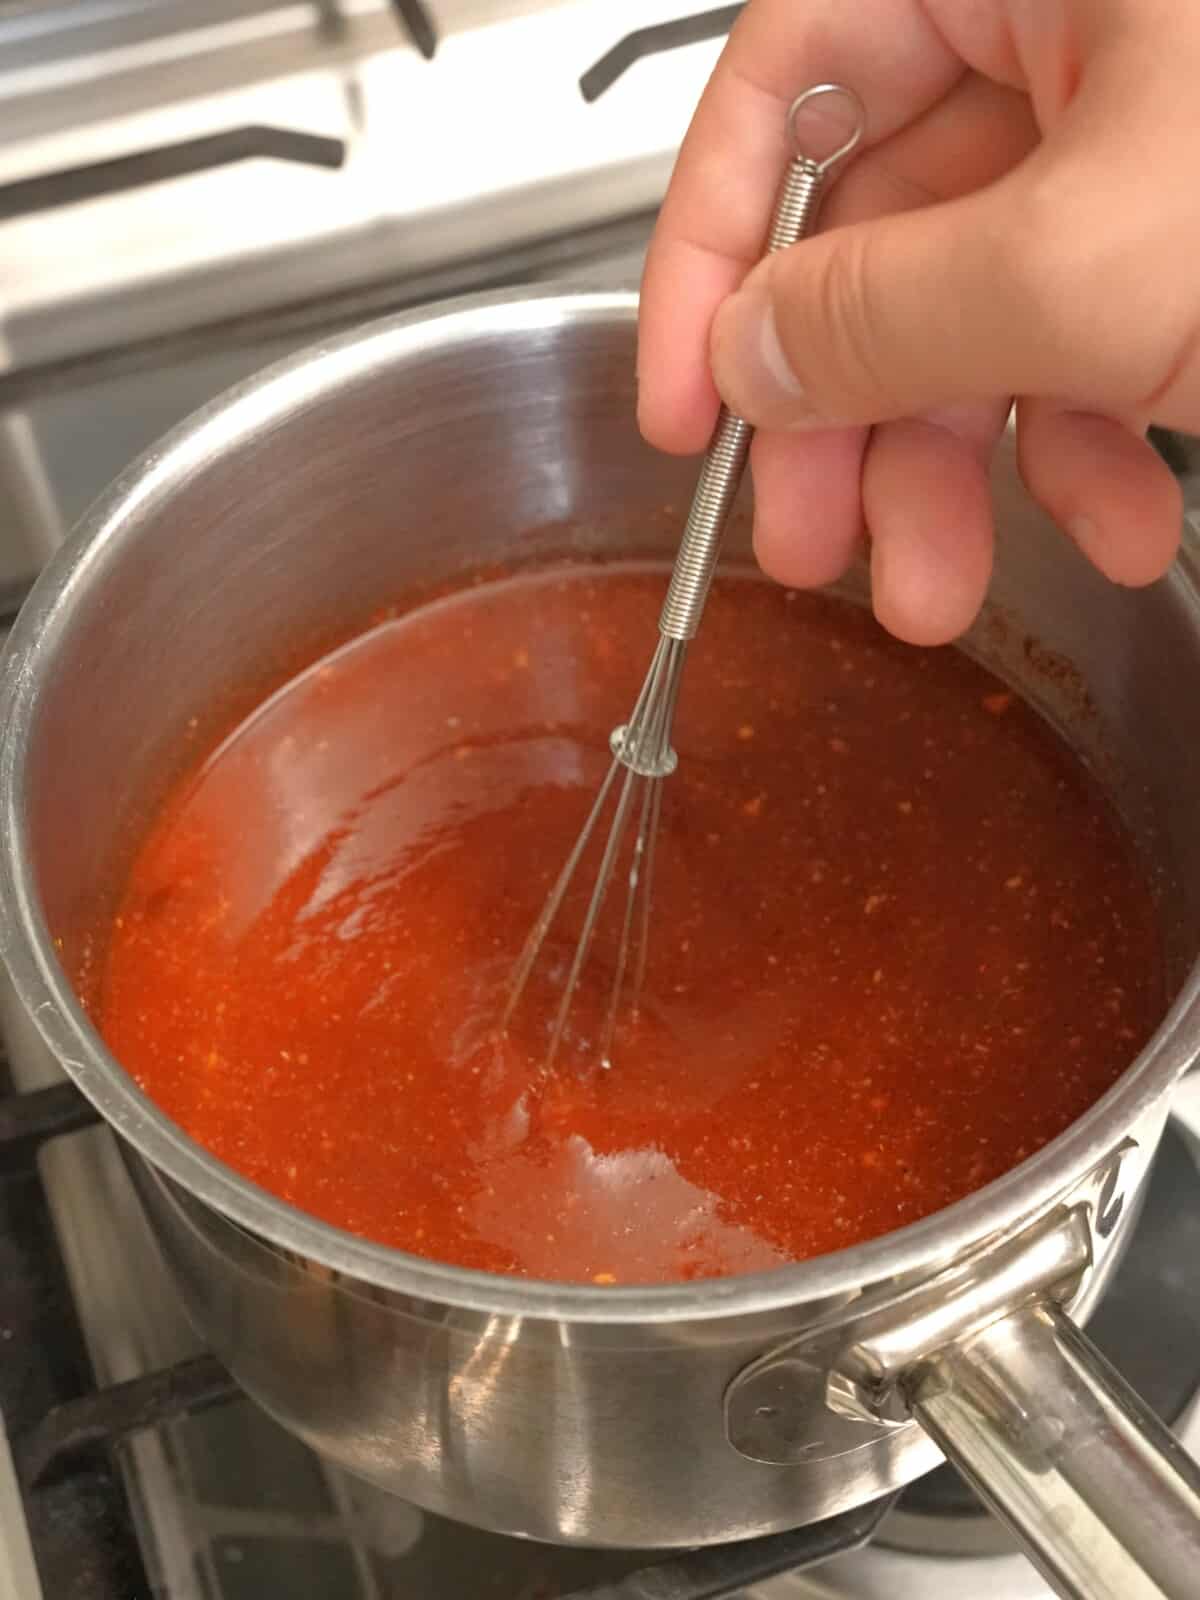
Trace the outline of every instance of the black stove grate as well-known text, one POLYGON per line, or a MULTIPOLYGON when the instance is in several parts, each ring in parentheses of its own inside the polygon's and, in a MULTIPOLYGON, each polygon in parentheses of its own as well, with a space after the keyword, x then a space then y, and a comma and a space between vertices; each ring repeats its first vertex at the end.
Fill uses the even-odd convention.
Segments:
MULTIPOLYGON (((91 1370, 34 1158, 38 1142, 54 1133, 73 1131, 95 1116, 75 1091, 52 1090, 0 1100, 0 1371, 0 1411, 13 1444, 33 1434, 46 1414, 87 1394, 94 1387, 91 1370)), ((132 1600, 149 1592, 120 1473, 109 1457, 97 1454, 80 1461, 72 1475, 25 1497, 25 1509, 46 1600, 132 1600)))
POLYGON ((400 23, 419 52, 427 60, 432 60, 436 53, 438 42, 437 32, 429 11, 423 0, 391 0, 392 8, 400 23))
POLYGON ((752 1585, 779 1575, 808 1569, 867 1544, 895 1499, 888 1497, 810 1527, 736 1544, 670 1556, 612 1582, 572 1592, 561 1600, 727 1600, 752 1585))
POLYGON ((608 90, 637 62, 648 57, 722 36, 727 33, 743 8, 740 3, 700 13, 686 15, 675 20, 638 29, 622 38, 581 75, 578 86, 585 101, 592 103, 608 90))
POLYGON ((240 1392, 233 1378, 215 1357, 206 1354, 119 1384, 107 1386, 57 1405, 17 1440, 14 1455, 19 1481, 27 1494, 59 1481, 99 1448, 108 1449, 146 1428, 158 1426, 236 1397, 240 1392))
POLYGON ((343 167, 348 150, 344 141, 298 130, 262 125, 242 126, 85 165, 40 174, 0 185, 0 222, 90 200, 94 200, 255 159, 265 159, 335 171, 343 167))

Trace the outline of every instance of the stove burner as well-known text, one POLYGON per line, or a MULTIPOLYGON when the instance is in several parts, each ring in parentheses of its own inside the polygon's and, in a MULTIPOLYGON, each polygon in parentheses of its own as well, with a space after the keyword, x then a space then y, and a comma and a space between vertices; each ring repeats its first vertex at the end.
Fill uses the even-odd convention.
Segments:
MULTIPOLYGON (((1174 1427, 1200 1388, 1200 1277, 1193 1268, 1200 1256, 1200 1150, 1176 1123, 1168 1123, 1150 1179, 1142 1210, 1125 1255, 1087 1330, 1094 1342, 1162 1420, 1174 1427)), ((880 1543, 918 1554, 1003 1554, 1018 1548, 1003 1526, 993 1518, 953 1467, 947 1464, 908 1486, 878 1537, 880 1543)))
POLYGON ((584 101, 593 102, 616 83, 625 72, 641 59, 720 36, 728 32, 743 7, 738 4, 680 18, 675 21, 637 30, 624 37, 580 77, 579 85, 584 101))

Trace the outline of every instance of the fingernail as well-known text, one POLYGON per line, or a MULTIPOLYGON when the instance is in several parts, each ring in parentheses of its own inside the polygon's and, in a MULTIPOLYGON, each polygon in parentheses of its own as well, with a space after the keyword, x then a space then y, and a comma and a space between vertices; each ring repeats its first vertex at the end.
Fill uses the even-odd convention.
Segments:
POLYGON ((788 428, 817 426, 818 421, 806 404, 804 388, 789 363, 780 339, 773 304, 764 275, 755 275, 721 307, 713 324, 712 352, 714 377, 719 391, 729 408, 756 425, 788 428))

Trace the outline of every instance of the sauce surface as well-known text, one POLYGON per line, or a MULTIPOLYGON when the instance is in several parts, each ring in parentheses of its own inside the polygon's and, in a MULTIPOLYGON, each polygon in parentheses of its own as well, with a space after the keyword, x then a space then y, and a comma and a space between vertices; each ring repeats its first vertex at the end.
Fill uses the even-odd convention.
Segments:
POLYGON ((486 1270, 606 1284, 659 1282, 761 1270, 849 1245, 915 1220, 986 1184, 1065 1128, 1114 1082, 1158 1022, 1164 993, 1152 902, 1131 846, 1092 778, 1036 713, 960 653, 904 648, 855 608, 824 597, 793 595, 747 573, 719 580, 688 662, 675 737, 680 770, 665 783, 646 986, 637 1018, 621 1022, 608 1072, 596 1066, 596 1036, 613 969, 623 895, 614 887, 566 1048, 548 1075, 543 1066, 551 1006, 582 919, 582 893, 567 905, 507 1039, 496 1032, 515 960, 608 766, 608 732, 627 715, 648 662, 665 574, 640 567, 572 567, 479 584, 378 627, 293 680, 175 787, 137 856, 104 959, 97 1022, 115 1054, 162 1109, 231 1167, 305 1211, 355 1233, 434 1259, 486 1270))

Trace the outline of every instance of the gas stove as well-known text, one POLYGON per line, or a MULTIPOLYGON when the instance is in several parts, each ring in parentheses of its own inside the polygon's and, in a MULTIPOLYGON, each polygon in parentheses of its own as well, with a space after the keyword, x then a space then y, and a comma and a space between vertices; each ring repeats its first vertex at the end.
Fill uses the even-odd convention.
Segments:
MULTIPOLYGON (((258 367, 365 317, 471 290, 531 283, 633 285, 677 145, 738 6, 699 9, 689 0, 0 0, 0 619, 91 497, 170 425, 258 367)), ((297 1592, 334 1600, 584 1600, 882 1600, 1033 1600, 1047 1592, 952 1473, 933 1474, 896 1502, 726 1552, 562 1552, 471 1530, 422 1513, 328 1467, 242 1397, 192 1333, 114 1149, 0 985, 9 1097, 0 1101, 0 1414, 0 1594, 22 1600, 224 1600, 297 1592)), ((1200 1295, 1186 1268, 1200 1257, 1200 1077, 1185 1082, 1128 1263, 1093 1325, 1097 1338, 1189 1445, 1200 1451, 1200 1295)))

